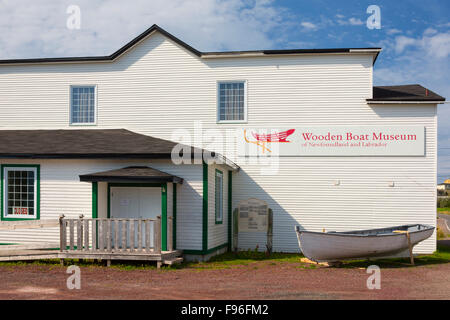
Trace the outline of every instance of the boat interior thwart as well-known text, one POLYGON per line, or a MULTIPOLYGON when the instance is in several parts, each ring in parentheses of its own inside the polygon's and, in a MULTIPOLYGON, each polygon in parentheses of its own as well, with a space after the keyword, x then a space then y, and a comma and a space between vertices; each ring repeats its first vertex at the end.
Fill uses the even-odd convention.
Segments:
POLYGON ((394 255, 409 250, 409 254, 411 258, 411 263, 414 264, 412 253, 412 248, 418 243, 430 237, 433 233, 435 228, 432 226, 420 224, 406 225, 375 229, 340 232, 331 231, 329 232, 315 232, 303 230, 299 226, 295 226, 300 248, 304 256, 313 261, 318 262, 338 262, 344 260, 359 259, 394 255))

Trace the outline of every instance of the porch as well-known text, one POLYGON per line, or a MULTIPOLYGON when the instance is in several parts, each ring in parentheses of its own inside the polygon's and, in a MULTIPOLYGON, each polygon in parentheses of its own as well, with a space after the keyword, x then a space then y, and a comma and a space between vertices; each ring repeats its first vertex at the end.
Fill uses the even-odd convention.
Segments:
POLYGON ((80 175, 80 181, 92 182, 92 218, 79 220, 63 219, 61 232, 66 232, 60 238, 70 242, 60 244, 60 248, 70 248, 61 253, 61 257, 74 256, 81 258, 89 258, 110 260, 122 260, 126 254, 128 260, 142 260, 157 261, 159 267, 161 263, 171 264, 180 261, 181 251, 176 250, 176 197, 177 185, 182 183, 183 179, 147 166, 132 166, 123 168, 89 174, 80 175), (71 244, 71 237, 67 232, 74 234, 74 227, 79 240, 71 244))
POLYGON ((65 259, 94 259, 107 261, 108 267, 113 260, 156 261, 158 269, 163 264, 170 265, 182 262, 182 251, 173 249, 172 234, 171 222, 167 230, 168 239, 167 248, 163 249, 162 244, 161 215, 154 219, 127 219, 113 218, 105 219, 80 217, 76 219, 72 218, 65 218, 63 214, 58 220, 4 221, 0 223, 0 230, 32 229, 41 228, 53 228, 58 227, 60 236, 59 243, 40 243, 8 245, 0 246, 0 261, 19 261, 49 259, 60 259, 62 266, 65 259))
POLYGON ((65 259, 89 259, 106 260, 109 267, 111 260, 125 260, 156 261, 158 268, 163 264, 169 265, 181 262, 182 251, 173 249, 171 223, 168 224, 168 239, 167 248, 162 249, 161 236, 161 217, 159 216, 155 219, 131 219, 111 218, 107 219, 91 218, 67 219, 62 216, 59 221, 60 225, 60 251, 58 255, 63 265, 65 259))

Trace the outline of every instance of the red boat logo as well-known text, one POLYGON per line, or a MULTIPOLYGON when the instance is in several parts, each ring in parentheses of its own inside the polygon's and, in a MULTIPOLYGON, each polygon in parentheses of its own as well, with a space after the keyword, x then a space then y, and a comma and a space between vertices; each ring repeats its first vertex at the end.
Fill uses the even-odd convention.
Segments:
POLYGON ((268 134, 258 134, 254 132, 251 132, 252 136, 256 139, 256 141, 252 141, 247 138, 246 130, 244 130, 244 138, 247 143, 251 143, 255 144, 259 146, 263 149, 263 154, 265 151, 272 152, 266 145, 266 143, 288 143, 292 142, 286 139, 295 132, 295 129, 290 129, 288 130, 276 133, 268 134))

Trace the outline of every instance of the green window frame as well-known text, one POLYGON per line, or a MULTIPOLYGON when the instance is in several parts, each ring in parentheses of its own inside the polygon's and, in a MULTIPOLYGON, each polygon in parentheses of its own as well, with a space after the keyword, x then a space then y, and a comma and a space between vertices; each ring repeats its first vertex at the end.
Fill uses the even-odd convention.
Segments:
POLYGON ((218 224, 222 224, 223 222, 223 172, 217 169, 215 171, 215 223, 218 224))
POLYGON ((40 165, 16 164, 3 164, 1 167, 1 211, 0 218, 5 221, 28 220, 40 220, 40 165))

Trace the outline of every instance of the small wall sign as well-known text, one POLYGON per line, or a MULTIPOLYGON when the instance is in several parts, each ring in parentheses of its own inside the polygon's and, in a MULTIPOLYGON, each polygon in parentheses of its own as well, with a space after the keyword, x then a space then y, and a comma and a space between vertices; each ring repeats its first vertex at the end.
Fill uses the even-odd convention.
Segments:
POLYGON ((28 215, 28 208, 17 207, 13 207, 13 215, 28 215))
POLYGON ((250 199, 241 201, 238 208, 239 210, 239 232, 267 232, 268 222, 268 207, 266 202, 258 199, 250 199))
POLYGON ((233 243, 234 251, 238 251, 238 243, 239 233, 255 232, 263 233, 267 235, 265 246, 268 253, 272 252, 273 222, 273 214, 271 209, 270 209, 265 201, 253 198, 242 200, 234 211, 233 214, 233 243))

